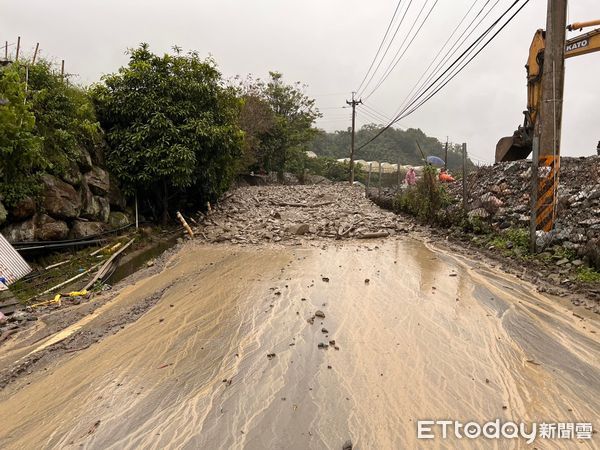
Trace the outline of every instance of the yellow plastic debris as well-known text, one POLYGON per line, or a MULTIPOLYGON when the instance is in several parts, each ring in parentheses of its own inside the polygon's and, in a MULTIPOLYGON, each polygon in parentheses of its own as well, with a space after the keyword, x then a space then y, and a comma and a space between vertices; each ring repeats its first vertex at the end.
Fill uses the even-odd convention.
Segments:
POLYGON ((79 291, 73 291, 68 294, 69 297, 84 296, 86 296, 88 293, 88 291, 84 289, 85 290, 79 291))

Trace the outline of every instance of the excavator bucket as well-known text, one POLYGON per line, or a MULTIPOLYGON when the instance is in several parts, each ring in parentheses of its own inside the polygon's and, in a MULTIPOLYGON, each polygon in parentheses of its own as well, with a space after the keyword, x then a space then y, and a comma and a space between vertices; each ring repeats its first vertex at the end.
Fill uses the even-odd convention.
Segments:
POLYGON ((497 144, 496 148, 495 159, 496 162, 503 162, 520 160, 525 159, 528 157, 532 150, 531 144, 528 140, 524 139, 519 135, 516 132, 515 135, 501 138, 497 144))

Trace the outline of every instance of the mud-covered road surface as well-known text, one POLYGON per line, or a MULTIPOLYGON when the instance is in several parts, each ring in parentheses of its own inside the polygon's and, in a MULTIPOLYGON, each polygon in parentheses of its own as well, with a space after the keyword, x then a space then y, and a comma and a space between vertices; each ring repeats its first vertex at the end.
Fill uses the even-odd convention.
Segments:
MULTIPOLYGON (((536 293, 533 287, 476 262, 442 252, 408 237, 395 237, 384 240, 302 247, 264 245, 247 247, 189 242, 169 260, 163 271, 137 282, 61 334, 93 332, 126 304, 158 296, 156 304, 135 321, 119 328, 86 348, 60 356, 45 368, 21 377, 0 392, 0 449, 80 448, 111 449, 139 448, 238 449, 339 449, 350 439, 356 449, 447 448, 529 448, 524 441, 454 440, 417 441, 416 421, 420 419, 493 420, 535 422, 592 422, 597 428, 600 408, 600 331, 596 318, 575 316, 561 300, 536 293)), ((599 448, 598 434, 588 441, 545 440, 536 442, 538 448, 599 448)), ((4 360, 17 353, 21 358, 49 347, 52 336, 40 341, 4 349, 4 360)))

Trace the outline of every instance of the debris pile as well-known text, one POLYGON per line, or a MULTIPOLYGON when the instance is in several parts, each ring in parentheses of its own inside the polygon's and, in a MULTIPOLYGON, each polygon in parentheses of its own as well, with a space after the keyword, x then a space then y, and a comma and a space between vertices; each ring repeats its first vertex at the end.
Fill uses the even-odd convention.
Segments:
MULTIPOLYGON (((558 194, 557 219, 555 229, 546 244, 560 244, 566 249, 580 253, 592 245, 597 246, 600 236, 600 157, 595 156, 584 158, 575 158, 565 157, 561 158, 560 178, 558 194)), ((469 176, 469 216, 488 220, 500 228, 517 227, 528 227, 530 218, 531 161, 515 161, 481 168, 469 176)), ((451 193, 457 200, 462 200, 462 187, 460 183, 448 184, 451 193)))
POLYGON ((205 218, 203 225, 197 231, 198 235, 211 242, 223 242, 256 244, 262 242, 280 242, 299 243, 303 240, 314 240, 356 238, 373 238, 384 237, 408 231, 410 226, 402 217, 381 209, 365 198, 363 188, 343 184, 320 184, 301 186, 249 186, 239 188, 230 193, 214 212, 205 218))

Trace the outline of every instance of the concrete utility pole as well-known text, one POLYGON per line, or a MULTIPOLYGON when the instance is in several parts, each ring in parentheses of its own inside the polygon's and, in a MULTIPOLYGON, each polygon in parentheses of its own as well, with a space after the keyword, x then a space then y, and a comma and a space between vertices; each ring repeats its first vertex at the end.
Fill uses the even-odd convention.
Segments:
POLYGON ((548 0, 544 56, 543 63, 540 119, 533 135, 539 138, 538 177, 538 191, 536 206, 534 211, 536 228, 548 232, 552 230, 555 218, 556 208, 556 196, 560 163, 560 149, 564 78, 564 60, 567 20, 567 0, 548 0))
POLYGON ((462 181, 463 203, 463 212, 466 216, 467 212, 468 203, 467 180, 467 168, 466 170, 467 162, 467 144, 463 142, 462 147, 462 181))
POLYGON ((359 104, 363 104, 361 100, 355 101, 355 92, 352 92, 352 101, 346 101, 346 103, 352 107, 352 128, 351 141, 350 164, 350 184, 352 185, 354 181, 354 161, 355 139, 355 128, 356 106, 359 104))

